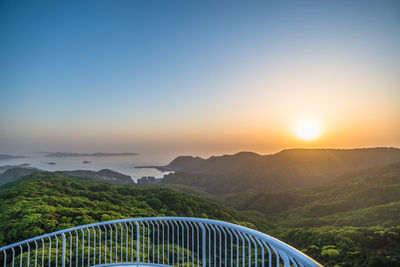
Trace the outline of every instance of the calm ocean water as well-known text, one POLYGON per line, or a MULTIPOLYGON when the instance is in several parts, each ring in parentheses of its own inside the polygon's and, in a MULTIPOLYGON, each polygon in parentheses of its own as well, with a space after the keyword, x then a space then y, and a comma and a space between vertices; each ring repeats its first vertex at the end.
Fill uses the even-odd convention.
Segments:
POLYGON ((135 168, 135 166, 159 166, 168 164, 173 158, 157 155, 150 155, 124 156, 91 157, 46 157, 45 154, 25 154, 26 158, 20 158, 4 160, 0 160, 0 166, 9 165, 28 164, 32 167, 44 170, 52 171, 71 170, 89 170, 98 171, 102 169, 110 169, 131 176, 134 181, 143 176, 153 176, 157 178, 162 178, 165 173, 159 171, 155 169, 148 168, 140 169, 135 168), (83 161, 88 161, 91 163, 83 163, 83 161), (48 164, 50 163, 56 163, 54 164, 48 164))

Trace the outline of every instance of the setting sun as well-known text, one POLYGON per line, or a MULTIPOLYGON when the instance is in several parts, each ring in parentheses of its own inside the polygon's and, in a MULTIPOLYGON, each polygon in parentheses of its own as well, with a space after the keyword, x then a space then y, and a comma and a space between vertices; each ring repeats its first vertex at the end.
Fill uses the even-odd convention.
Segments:
POLYGON ((308 119, 306 120, 301 120, 296 123, 294 128, 294 132, 297 137, 303 140, 309 141, 314 140, 321 136, 322 130, 322 128, 320 124, 315 120, 308 119))

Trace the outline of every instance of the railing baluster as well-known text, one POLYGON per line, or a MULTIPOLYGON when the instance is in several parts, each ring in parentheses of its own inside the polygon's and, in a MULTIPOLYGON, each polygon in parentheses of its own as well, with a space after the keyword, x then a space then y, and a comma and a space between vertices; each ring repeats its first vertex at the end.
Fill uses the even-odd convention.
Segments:
POLYGON ((115 229, 115 261, 117 264, 118 260, 118 229, 115 223, 113 225, 115 229))
POLYGON ((154 243, 155 239, 155 228, 153 222, 154 221, 150 221, 150 223, 152 226, 152 263, 155 263, 155 241, 154 243))
POLYGON ((84 248, 85 244, 84 233, 83 229, 81 229, 82 237, 82 248, 81 253, 82 251, 82 257, 81 262, 82 260, 82 266, 84 266, 84 248))
POLYGON ((205 226, 208 232, 208 266, 211 267, 211 259, 212 255, 211 254, 211 232, 208 226, 208 224, 205 224, 205 226))
POLYGON ((264 251, 264 247, 258 238, 255 238, 256 242, 260 245, 262 252, 261 250, 262 260, 262 267, 265 267, 265 258, 264 251))
POLYGON ((139 248, 140 241, 140 237, 139 230, 140 232, 139 225, 137 222, 135 222, 137 231, 137 243, 136 254, 137 252, 136 258, 137 262, 137 266, 139 266, 140 258, 139 251, 140 253, 140 246, 139 248))
POLYGON ((49 265, 47 266, 51 266, 51 239, 49 236, 49 255, 48 259, 49 265))
POLYGON ((7 254, 6 250, 3 250, 4 258, 4 267, 6 267, 7 259, 7 254))
POLYGON ((30 263, 30 246, 28 242, 27 245, 27 249, 28 247, 27 254, 27 266, 29 267, 30 263))
POLYGON ((210 223, 210 227, 213 231, 214 243, 214 267, 216 267, 217 261, 217 254, 216 249, 217 251, 216 238, 216 234, 214 226, 211 224, 210 223))
MULTIPOLYGON (((62 247, 63 245, 62 252, 62 267, 65 267, 66 250, 66 238, 64 232, 62 235, 63 244, 62 247)), ((56 265, 57 267, 57 264, 56 265)))
POLYGON ((194 247, 195 249, 194 240, 194 230, 193 226, 191 222, 188 222, 191 228, 192 240, 192 250, 191 248, 192 254, 192 266, 194 266, 194 247))
POLYGON ((251 243, 246 233, 242 233, 246 240, 247 240, 248 244, 248 259, 249 267, 251 267, 251 251, 252 253, 251 247, 251 243))
POLYGON ((159 254, 160 256, 159 250, 159 246, 160 248, 159 243, 159 239, 160 241, 159 236, 159 225, 157 221, 154 222, 157 224, 157 264, 159 264, 159 254))
POLYGON ((12 247, 12 267, 14 267, 15 253, 14 247, 12 247))
POLYGON ((99 241, 98 239, 99 243, 99 259, 98 263, 101 264, 101 257, 102 253, 101 255, 102 245, 102 238, 101 240, 102 231, 100 227, 101 226, 97 226, 97 227, 99 231, 99 241))
POLYGON ((30 259, 30 246, 28 242, 27 245, 27 249, 28 247, 27 254, 27 266, 29 267, 30 259))
POLYGON ((177 228, 177 266, 179 266, 179 258, 180 260, 179 253, 179 226, 176 222, 176 221, 173 222, 176 224, 177 228))
POLYGON ((200 258, 199 254, 200 256, 200 245, 199 242, 200 244, 199 240, 200 240, 199 234, 200 236, 198 224, 195 222, 192 223, 194 224, 196 228, 197 240, 197 266, 200 267, 200 261, 199 256, 200 258))
POLYGON ((162 226, 162 263, 164 266, 165 260, 165 255, 164 257, 165 248, 164 248, 165 246, 164 241, 165 239, 164 234, 165 236, 164 227, 164 222, 160 221, 160 222, 162 226))
POLYGON ((200 225, 200 226, 202 230, 202 267, 206 267, 206 231, 204 226, 202 222, 200 225))
POLYGON ((274 252, 276 256, 276 266, 279 267, 280 265, 280 259, 279 261, 280 257, 280 256, 276 249, 274 248, 275 247, 270 245, 271 248, 274 252))
POLYGON ((39 240, 42 241, 42 266, 44 266, 44 243, 43 238, 39 240))
POLYGON ((219 234, 219 267, 223 266, 222 265, 222 260, 221 262, 222 256, 222 248, 221 241, 222 243, 221 233, 218 226, 216 225, 215 227, 219 234))
POLYGON ((224 242, 225 254, 224 252, 225 260, 224 258, 225 262, 225 267, 227 267, 227 253, 228 255, 227 248, 227 235, 225 230, 224 227, 219 226, 217 227, 220 227, 223 233, 224 233, 224 235, 225 239, 224 237, 225 244, 224 242))
POLYGON ((279 254, 280 254, 282 258, 284 263, 284 267, 290 266, 290 261, 288 257, 285 252, 281 251, 282 250, 277 250, 279 254))
POLYGON ((185 243, 184 239, 185 233, 184 227, 181 221, 179 221, 179 223, 181 226, 181 238, 182 246, 181 244, 182 260, 182 266, 185 266, 185 252, 184 254, 185 243))
POLYGON ((73 252, 72 243, 72 236, 71 232, 68 232, 69 234, 70 239, 68 240, 70 240, 69 245, 70 245, 69 250, 69 257, 70 267, 72 267, 72 250, 73 252))
POLYGON ((104 263, 107 264, 107 240, 108 242, 107 235, 107 229, 106 225, 104 225, 105 233, 104 232, 105 237, 104 248, 104 263))
POLYGON ((128 251, 128 246, 129 242, 128 235, 129 234, 128 227, 126 223, 127 222, 124 222, 125 228, 125 262, 129 262, 128 251))
POLYGON ((186 229, 187 233, 186 232, 187 240, 187 263, 189 266, 190 262, 189 251, 190 251, 189 236, 189 229, 187 224, 184 220, 184 224, 186 225, 186 229))
POLYGON ((142 248, 143 246, 142 251, 142 261, 143 263, 145 262, 144 258, 145 260, 145 227, 143 223, 144 222, 140 222, 142 227, 142 237, 143 241, 142 248))
POLYGON ((76 239, 76 250, 75 254, 76 252, 75 257, 76 267, 78 267, 79 250, 79 245, 78 247, 79 242, 79 238, 78 233, 75 229, 76 239))
POLYGON ((110 263, 113 263, 113 259, 112 254, 113 256, 112 243, 112 239, 113 237, 111 224, 109 224, 110 232, 110 247, 109 251, 110 257, 110 263))
POLYGON ((147 226, 147 251, 148 256, 147 254, 147 261, 150 262, 150 227, 147 221, 145 222, 147 226))
POLYGON ((245 251, 246 247, 245 245, 245 241, 241 232, 238 231, 238 235, 239 235, 242 241, 243 246, 242 248, 243 252, 242 250, 242 256, 243 266, 245 266, 246 255, 245 251))
POLYGON ((45 240, 41 239, 42 243, 42 266, 44 266, 44 252, 45 248, 44 245, 44 241, 45 240))
POLYGON ((55 262, 55 266, 58 266, 58 239, 57 235, 55 235, 56 243, 56 251, 55 262))
POLYGON ((20 267, 22 267, 23 252, 23 249, 21 245, 19 246, 20 250, 20 267))
POLYGON ((292 262, 295 267, 298 267, 298 265, 294 259, 292 258, 294 257, 288 256, 290 261, 291 262, 292 262))
POLYGON ((272 254, 271 250, 267 244, 263 239, 262 241, 261 241, 266 248, 267 248, 269 255, 269 267, 272 267, 272 254))
POLYGON ((249 238, 253 244, 255 248, 254 257, 254 261, 255 267, 257 267, 258 256, 257 253, 258 253, 257 249, 258 251, 257 247, 257 243, 256 243, 251 235, 248 235, 249 238))
POLYGON ((120 262, 123 262, 123 228, 121 224, 122 223, 118 223, 120 226, 121 230, 120 239, 121 237, 120 252, 120 262))
MULTIPOLYGON (((237 244, 236 251, 236 263, 237 267, 239 267, 239 253, 240 243, 238 235, 237 235, 235 230, 231 229, 228 229, 234 234, 236 238, 236 246, 237 244)), ((233 267, 233 264, 232 265, 233 267)))
POLYGON ((95 227, 91 227, 93 231, 93 263, 95 266, 96 262, 96 232, 94 228, 95 227))
POLYGON ((119 227, 121 228, 121 232, 120 236, 121 240, 121 244, 119 248, 120 252, 120 258, 119 262, 123 262, 123 252, 124 244, 123 246, 124 234, 124 230, 121 224, 122 223, 118 223, 119 227))
POLYGON ((169 223, 170 222, 166 221, 167 229, 167 257, 168 257, 167 262, 168 266, 170 263, 170 238, 169 223))
MULTIPOLYGON (((131 230, 131 260, 132 264, 134 261, 134 257, 133 252, 134 244, 133 239, 134 235, 134 231, 133 226, 131 222, 127 222, 130 224, 131 230)), ((137 255, 139 252, 139 247, 137 243, 137 255)), ((138 239, 138 236, 137 237, 138 239)))
POLYGON ((226 228, 226 230, 228 233, 230 237, 231 249, 230 248, 231 254, 231 266, 233 266, 234 262, 233 257, 234 253, 233 242, 233 237, 230 229, 228 228, 226 228))

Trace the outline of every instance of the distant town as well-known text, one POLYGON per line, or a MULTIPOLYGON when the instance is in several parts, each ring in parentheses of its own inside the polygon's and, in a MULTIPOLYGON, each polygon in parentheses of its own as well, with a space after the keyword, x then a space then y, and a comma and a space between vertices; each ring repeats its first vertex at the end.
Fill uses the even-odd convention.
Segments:
POLYGON ((143 176, 143 177, 138 179, 137 182, 137 184, 157 184, 161 183, 161 182, 163 178, 156 178, 152 176, 143 176))

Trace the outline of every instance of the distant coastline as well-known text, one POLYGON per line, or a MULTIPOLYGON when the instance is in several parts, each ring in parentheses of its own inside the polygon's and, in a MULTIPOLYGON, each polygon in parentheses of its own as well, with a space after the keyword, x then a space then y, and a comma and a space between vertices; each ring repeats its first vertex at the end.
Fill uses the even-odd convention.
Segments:
POLYGON ((101 152, 95 153, 75 153, 61 152, 57 152, 55 153, 51 153, 44 156, 47 157, 101 157, 120 156, 136 156, 140 154, 138 153, 131 152, 119 153, 105 153, 101 152))
POLYGON ((0 160, 11 159, 21 158, 25 158, 25 156, 15 155, 4 154, 0 154, 0 160))

